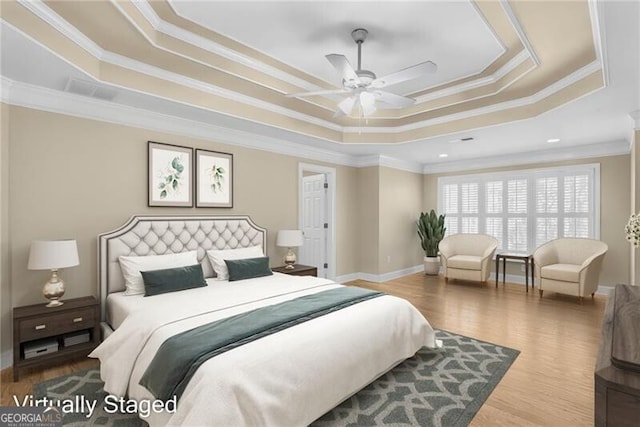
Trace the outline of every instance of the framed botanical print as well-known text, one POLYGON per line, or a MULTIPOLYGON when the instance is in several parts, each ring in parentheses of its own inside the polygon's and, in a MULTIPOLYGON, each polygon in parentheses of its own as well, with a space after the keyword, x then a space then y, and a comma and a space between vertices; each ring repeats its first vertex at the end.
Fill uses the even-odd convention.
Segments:
POLYGON ((197 149, 196 150, 196 207, 212 207, 233 208, 233 154, 197 149))
POLYGON ((193 185, 192 148, 148 141, 148 206, 187 207, 193 207, 193 185))

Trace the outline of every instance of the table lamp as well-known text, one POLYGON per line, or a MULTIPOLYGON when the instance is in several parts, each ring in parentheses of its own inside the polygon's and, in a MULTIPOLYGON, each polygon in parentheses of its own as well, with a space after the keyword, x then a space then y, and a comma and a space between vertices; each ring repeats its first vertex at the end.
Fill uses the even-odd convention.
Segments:
POLYGON ((303 234, 301 230, 279 230, 277 234, 277 240, 276 245, 280 247, 287 247, 288 251, 284 258, 285 269, 294 269, 294 265, 296 262, 296 256, 292 249, 293 247, 297 247, 302 246, 303 242, 303 234))
POLYGON ((34 241, 31 245, 28 266, 28 270, 51 270, 52 274, 48 281, 44 284, 43 291, 43 296, 51 301, 45 307, 56 307, 63 304, 59 299, 65 294, 64 282, 57 274, 58 269, 77 266, 79 263, 76 240, 57 240, 55 241, 34 241))

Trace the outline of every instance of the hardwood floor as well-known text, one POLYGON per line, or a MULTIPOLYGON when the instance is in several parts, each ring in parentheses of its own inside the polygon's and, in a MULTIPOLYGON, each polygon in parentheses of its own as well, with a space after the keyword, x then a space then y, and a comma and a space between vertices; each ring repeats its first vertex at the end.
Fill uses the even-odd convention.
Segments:
POLYGON ((472 421, 471 426, 572 426, 594 426, 594 370, 606 297, 596 295, 594 299, 586 298, 581 305, 577 298, 548 292, 541 299, 537 290, 526 293, 524 285, 508 284, 495 288, 495 282, 483 284, 451 280, 446 284, 441 277, 428 277, 420 273, 380 284, 356 280, 350 284, 383 291, 409 300, 423 313, 433 327, 521 350, 519 356, 472 421))
MULTIPOLYGON (((593 372, 600 335, 605 297, 586 298, 581 305, 576 298, 550 293, 540 298, 537 291, 525 293, 524 286, 509 283, 496 289, 493 281, 485 285, 451 280, 447 285, 441 277, 427 277, 420 273, 380 284, 358 281, 349 284, 379 290, 408 299, 424 314, 433 327, 518 349, 521 353, 474 419, 471 426, 592 426, 594 397, 593 372)), ((0 405, 14 405, 12 395, 23 396, 31 392, 33 384, 78 370, 98 365, 94 359, 66 364, 42 371, 25 372, 18 383, 12 383, 10 369, 3 370, 0 377, 2 396, 0 405)))

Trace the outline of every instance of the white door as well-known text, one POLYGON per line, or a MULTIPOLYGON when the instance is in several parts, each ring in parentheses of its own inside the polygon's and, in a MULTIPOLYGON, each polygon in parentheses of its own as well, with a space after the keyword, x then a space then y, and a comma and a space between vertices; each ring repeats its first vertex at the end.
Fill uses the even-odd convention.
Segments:
POLYGON ((327 262, 326 249, 326 190, 325 185, 326 179, 324 173, 319 175, 303 176, 302 181, 303 190, 302 193, 303 200, 302 207, 302 229, 304 237, 303 245, 299 249, 299 258, 298 262, 305 265, 316 266, 318 271, 318 277, 326 277, 326 273, 324 265, 327 262))

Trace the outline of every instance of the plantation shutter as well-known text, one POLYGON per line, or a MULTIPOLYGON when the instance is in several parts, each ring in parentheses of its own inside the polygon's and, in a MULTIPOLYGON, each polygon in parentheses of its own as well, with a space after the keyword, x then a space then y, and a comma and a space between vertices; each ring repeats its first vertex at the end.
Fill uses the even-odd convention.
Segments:
POLYGON ((459 233, 484 233, 494 236, 498 241, 500 251, 532 252, 538 246, 550 240, 562 237, 578 237, 599 238, 598 212, 599 186, 599 165, 594 164, 496 173, 444 177, 438 179, 438 200, 440 213, 446 214, 447 235, 459 233))

